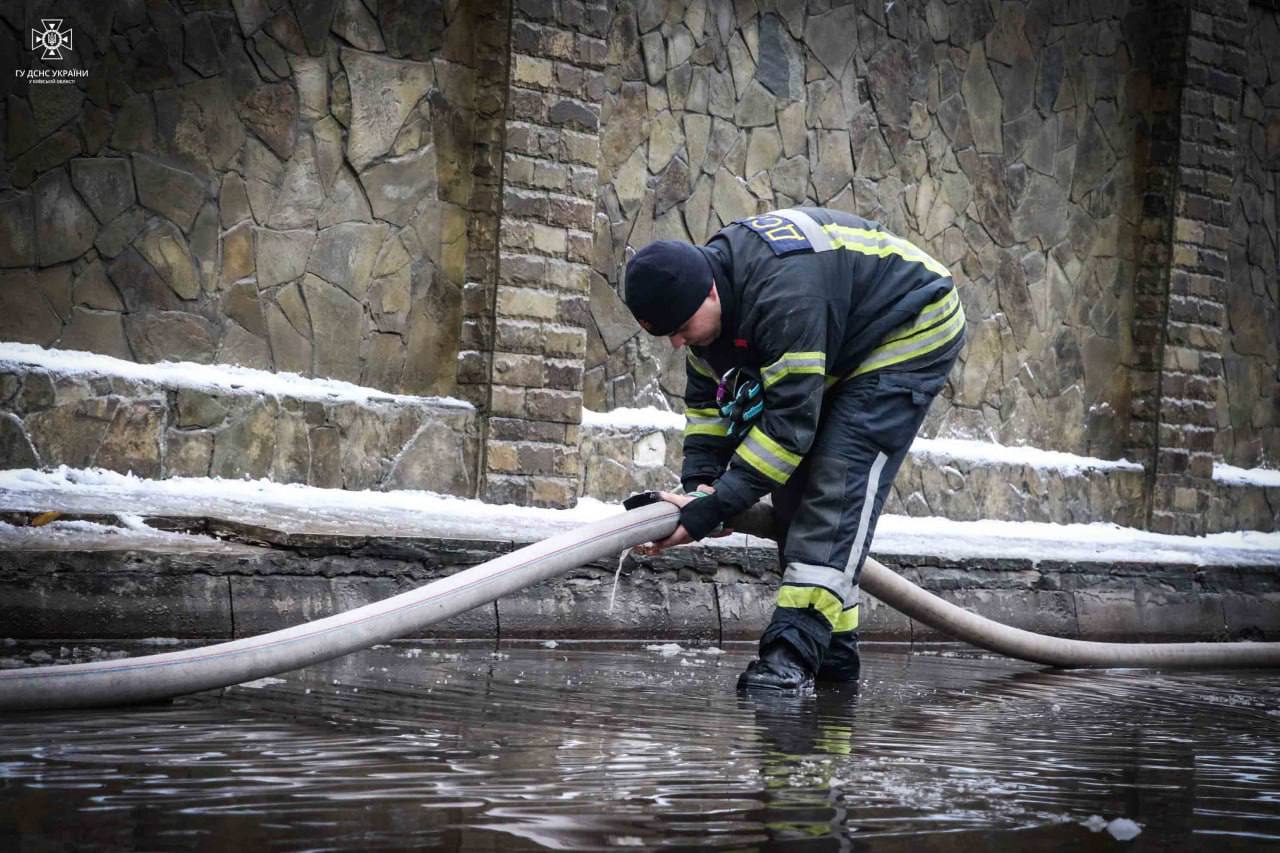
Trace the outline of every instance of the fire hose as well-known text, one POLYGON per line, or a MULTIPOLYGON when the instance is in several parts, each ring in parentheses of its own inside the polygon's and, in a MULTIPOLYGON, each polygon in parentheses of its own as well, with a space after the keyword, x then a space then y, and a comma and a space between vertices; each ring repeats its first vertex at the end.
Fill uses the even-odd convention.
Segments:
MULTIPOLYGON (((118 660, 5 670, 0 672, 0 711, 32 710, 138 704, 228 686, 304 667, 411 634, 433 624, 585 564, 611 556, 636 545, 666 538, 678 524, 678 509, 662 501, 568 531, 407 592, 351 610, 267 634, 198 648, 118 660)), ((1051 637, 1003 625, 959 608, 907 581, 870 558, 859 576, 861 588, 886 604, 939 631, 985 649, 1032 662, 1063 668, 1166 667, 1280 667, 1280 643, 1101 643, 1051 637)), ((772 508, 760 505, 732 522, 735 530, 770 537, 772 530, 772 508)))

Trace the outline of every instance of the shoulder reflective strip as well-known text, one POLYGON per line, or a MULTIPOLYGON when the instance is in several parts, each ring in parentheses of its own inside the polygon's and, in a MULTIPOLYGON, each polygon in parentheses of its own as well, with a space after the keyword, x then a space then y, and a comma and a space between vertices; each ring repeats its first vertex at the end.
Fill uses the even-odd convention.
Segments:
POLYGON ((832 240, 819 223, 810 216, 802 211, 795 209, 783 209, 772 212, 772 215, 783 217, 793 222, 802 232, 809 241, 814 251, 821 252, 833 249, 832 240))
POLYGON ((951 275, 946 267, 908 241, 882 231, 875 231, 832 224, 821 226, 832 238, 834 246, 865 254, 882 257, 896 255, 908 261, 921 264, 935 274, 945 277, 951 275))
POLYGON ((869 472, 857 531, 850 551, 849 562, 861 561, 862 553, 870 525, 871 517, 880 482, 881 474, 889 458, 884 452, 878 452, 869 472))
POLYGON ((686 424, 683 432, 684 436, 699 435, 707 435, 719 437, 724 437, 728 434, 729 423, 727 419, 720 417, 719 410, 715 408, 703 409, 691 408, 686 410, 686 424))
POLYGON ((843 611, 843 604, 832 592, 820 587, 791 586, 784 584, 779 589, 776 603, 778 607, 798 609, 806 609, 811 607, 818 610, 833 627, 843 611))
POLYGON ((785 584, 812 586, 822 586, 841 598, 845 587, 849 586, 849 580, 844 571, 830 567, 796 562, 787 562, 782 581, 785 584))
POLYGON ((844 633, 853 631, 857 629, 859 624, 859 606, 856 604, 851 607, 844 609, 836 620, 833 626, 833 632, 838 633, 844 633))
POLYGON ((766 389, 789 374, 814 374, 825 375, 826 356, 824 352, 790 352, 782 355, 779 359, 763 368, 761 372, 763 384, 766 389))
POLYGON ((963 332, 965 324, 965 317, 958 304, 954 314, 943 324, 873 350, 867 357, 849 376, 853 377, 914 359, 947 345, 963 332))
POLYGON ((802 460, 801 456, 788 451, 767 435, 759 426, 754 426, 736 450, 734 455, 758 471, 781 485, 788 480, 802 460))
POLYGON ((883 246, 893 249, 905 258, 921 263, 931 270, 943 276, 950 276, 946 267, 911 242, 884 231, 874 231, 866 229, 859 229, 838 225, 833 225, 828 227, 841 237, 854 242, 869 242, 877 246, 883 246))

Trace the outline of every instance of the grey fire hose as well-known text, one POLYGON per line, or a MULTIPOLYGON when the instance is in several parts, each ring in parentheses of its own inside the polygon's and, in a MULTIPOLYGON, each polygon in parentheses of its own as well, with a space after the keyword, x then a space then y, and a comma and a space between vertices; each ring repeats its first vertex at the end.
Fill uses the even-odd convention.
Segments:
MULTIPOLYGON (((403 636, 589 562, 615 555, 634 545, 665 538, 676 528, 678 509, 666 502, 653 504, 563 533, 397 596, 288 629, 207 647, 120 660, 0 671, 0 711, 107 706, 147 702, 235 684, 300 668, 403 636)), ((964 611, 911 584, 869 559, 861 575, 861 588, 914 619, 983 648, 1035 662, 1064 667, 1280 667, 1280 643, 1184 644, 1108 644, 1052 638, 1005 626, 964 611)), ((740 531, 771 535, 771 509, 761 506, 734 522, 740 531)))

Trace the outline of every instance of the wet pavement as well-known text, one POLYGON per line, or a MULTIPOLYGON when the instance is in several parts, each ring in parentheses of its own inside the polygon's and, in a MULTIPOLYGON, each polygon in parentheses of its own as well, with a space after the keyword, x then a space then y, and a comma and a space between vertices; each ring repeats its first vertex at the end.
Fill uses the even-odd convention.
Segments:
POLYGON ((859 689, 823 690, 808 698, 750 699, 732 690, 747 650, 613 649, 396 644, 283 676, 150 708, 0 717, 0 850, 116 849, 597 849, 606 847, 763 848, 882 850, 1275 849, 1280 843, 1280 683, 1273 673, 1057 672, 950 651, 910 654, 893 645, 866 650, 859 689))

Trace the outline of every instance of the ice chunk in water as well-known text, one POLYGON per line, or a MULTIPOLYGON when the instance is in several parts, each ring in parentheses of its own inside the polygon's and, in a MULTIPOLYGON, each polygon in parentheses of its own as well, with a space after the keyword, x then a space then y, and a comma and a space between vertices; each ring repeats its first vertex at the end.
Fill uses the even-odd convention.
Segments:
POLYGON ((1139 835, 1141 831, 1140 825, 1130 819, 1124 818, 1116 818, 1109 823, 1106 828, 1108 833, 1117 840, 1124 841, 1131 840, 1139 835))

